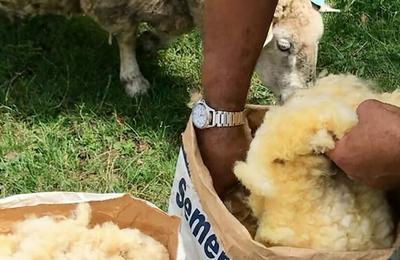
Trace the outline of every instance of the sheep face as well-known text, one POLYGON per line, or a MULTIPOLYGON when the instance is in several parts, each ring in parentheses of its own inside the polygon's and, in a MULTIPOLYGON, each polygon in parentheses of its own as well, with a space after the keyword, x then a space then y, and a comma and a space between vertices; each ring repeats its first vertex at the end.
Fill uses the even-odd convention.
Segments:
POLYGON ((262 81, 274 94, 282 103, 298 89, 305 88, 315 79, 319 40, 322 36, 323 32, 323 23, 321 14, 310 6, 299 13, 297 12, 293 15, 287 15, 280 19, 275 19, 269 37, 266 42, 259 59, 256 67, 256 71, 259 75, 262 81))
MULTIPOLYGON (((318 48, 319 41, 323 33, 323 22, 320 12, 314 9, 309 0, 279 0, 274 16, 273 22, 267 39, 265 43, 256 66, 256 71, 259 75, 264 85, 268 87, 281 102, 285 101, 298 89, 306 88, 315 79, 318 48)), ((175 31, 166 31, 162 33, 157 29, 156 32, 148 33, 142 36, 140 41, 143 48, 147 51, 152 51, 156 49, 167 47, 179 34, 175 31)), ((202 23, 204 4, 204 0, 186 0, 189 11, 193 19, 193 24, 202 30, 202 23)))

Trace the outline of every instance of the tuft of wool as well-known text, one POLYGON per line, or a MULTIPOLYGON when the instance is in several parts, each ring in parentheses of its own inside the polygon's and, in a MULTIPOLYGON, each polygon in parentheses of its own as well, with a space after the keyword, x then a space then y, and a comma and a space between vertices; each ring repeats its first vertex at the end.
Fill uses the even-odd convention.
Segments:
POLYGON ((107 222, 90 229, 89 224, 91 216, 91 209, 89 204, 79 204, 73 216, 69 218, 55 216, 33 217, 17 223, 13 227, 11 233, 0 235, 0 259, 5 260, 91 260, 121 260, 125 259, 144 260, 152 259, 159 260, 169 260, 168 250, 159 242, 136 229, 121 229, 112 222, 107 222))
POLYGON ((348 179, 342 172, 338 173, 333 164, 323 153, 333 148, 336 140, 344 136, 358 121, 356 109, 361 102, 368 99, 374 99, 400 106, 400 92, 378 94, 371 89, 372 84, 350 75, 331 75, 317 81, 316 85, 309 89, 300 90, 282 106, 272 108, 266 115, 252 142, 245 162, 238 162, 235 167, 235 174, 250 191, 249 204, 259 222, 255 239, 268 245, 273 245, 333 250, 363 250, 390 247, 393 241, 393 232, 394 226, 387 201, 383 192, 365 186, 348 179))

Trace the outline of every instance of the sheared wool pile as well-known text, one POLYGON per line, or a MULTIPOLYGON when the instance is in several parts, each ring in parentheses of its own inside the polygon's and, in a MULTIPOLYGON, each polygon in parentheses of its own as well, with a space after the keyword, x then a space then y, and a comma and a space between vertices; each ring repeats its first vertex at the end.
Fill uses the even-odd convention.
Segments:
POLYGON ((394 225, 384 193, 348 179, 344 174, 336 169, 331 161, 323 153, 334 148, 336 139, 342 138, 358 121, 356 109, 361 102, 368 99, 374 99, 400 106, 400 91, 381 94, 372 91, 370 83, 348 75, 333 75, 319 80, 313 88, 300 90, 282 106, 272 108, 267 112, 263 123, 257 131, 251 145, 245 162, 239 162, 235 168, 235 173, 244 186, 250 190, 249 204, 258 221, 258 227, 255 239, 268 245, 273 245, 345 251, 390 247, 393 241, 394 225))
POLYGON ((168 250, 160 243, 149 236, 136 229, 121 229, 113 223, 109 222, 91 228, 88 226, 91 218, 91 207, 87 204, 80 204, 72 217, 68 218, 62 217, 45 216, 38 218, 29 218, 23 221, 16 223, 13 227, 11 233, 0 235, 0 260, 104 260, 121 260, 125 259, 144 260, 169 260, 168 250))

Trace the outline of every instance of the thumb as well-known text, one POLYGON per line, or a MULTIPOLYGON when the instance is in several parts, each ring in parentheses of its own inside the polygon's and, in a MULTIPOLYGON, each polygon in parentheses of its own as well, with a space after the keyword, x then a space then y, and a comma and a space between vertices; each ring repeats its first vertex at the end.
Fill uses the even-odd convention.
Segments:
POLYGON ((348 150, 347 146, 348 142, 347 143, 348 138, 348 134, 346 134, 346 135, 335 143, 335 145, 334 149, 331 150, 326 152, 326 154, 335 164, 341 168, 345 165, 347 154, 348 156, 348 150))

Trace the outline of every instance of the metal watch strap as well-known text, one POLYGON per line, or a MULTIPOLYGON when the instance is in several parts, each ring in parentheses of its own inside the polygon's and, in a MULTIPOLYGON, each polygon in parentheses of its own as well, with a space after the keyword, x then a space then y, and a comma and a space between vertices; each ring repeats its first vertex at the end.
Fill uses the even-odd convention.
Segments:
POLYGON ((216 111, 213 113, 212 124, 213 126, 220 127, 226 127, 242 125, 244 124, 244 113, 242 112, 230 112, 220 111, 216 111))

